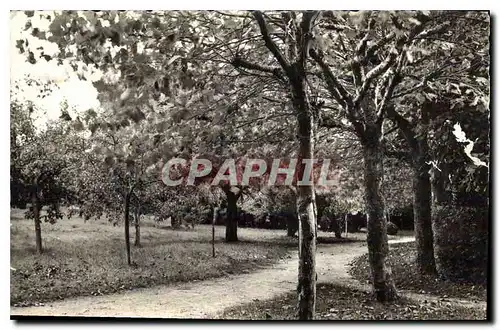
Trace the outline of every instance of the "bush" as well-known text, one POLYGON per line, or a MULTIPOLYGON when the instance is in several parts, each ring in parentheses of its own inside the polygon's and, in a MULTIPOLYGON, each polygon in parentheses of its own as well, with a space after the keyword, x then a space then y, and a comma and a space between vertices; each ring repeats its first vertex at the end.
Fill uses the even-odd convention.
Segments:
POLYGON ((387 225, 387 234, 390 235, 396 235, 399 229, 397 225, 391 222, 388 222, 387 225))
POLYGON ((448 279, 467 279, 472 277, 478 272, 484 272, 487 270, 488 256, 488 221, 489 211, 487 207, 476 207, 452 205, 440 206, 438 205, 433 207, 432 213, 434 238, 434 245, 437 269, 441 277, 448 279))

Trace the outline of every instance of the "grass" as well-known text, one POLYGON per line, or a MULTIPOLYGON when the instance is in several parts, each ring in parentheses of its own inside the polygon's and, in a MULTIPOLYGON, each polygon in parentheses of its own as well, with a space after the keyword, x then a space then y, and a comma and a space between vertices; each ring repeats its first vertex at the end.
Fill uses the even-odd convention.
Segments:
POLYGON ((177 230, 156 228, 150 219, 144 219, 141 229, 141 239, 142 247, 133 247, 134 230, 131 226, 132 259, 133 263, 131 267, 126 264, 123 227, 114 227, 104 220, 91 220, 84 222, 82 218, 63 219, 53 225, 46 223, 42 224, 42 233, 44 252, 41 256, 35 254, 33 221, 23 219, 22 212, 13 209, 11 219, 11 306, 26 306, 81 295, 101 295, 135 288, 174 283, 200 280, 245 272, 274 262, 278 259, 286 257, 289 251, 297 246, 297 240, 286 236, 285 231, 278 231, 242 228, 237 232, 241 241, 236 243, 224 243, 224 227, 216 226, 216 258, 212 258, 211 233, 211 226, 198 226, 190 230, 177 230))
MULTIPOLYGON (((436 302, 422 303, 403 298, 391 304, 384 304, 376 302, 369 293, 337 285, 321 284, 317 288, 316 315, 315 319, 320 320, 486 320, 486 311, 482 310, 451 306, 442 302, 436 302)), ((271 300, 253 302, 225 310, 218 318, 225 319, 252 320, 293 320, 297 319, 296 313, 297 309, 297 295, 294 291, 271 300)))
MULTIPOLYGON (((487 279, 484 271, 480 277, 473 280, 465 280, 461 282, 454 282, 443 280, 436 276, 420 275, 415 264, 416 251, 415 242, 393 245, 390 247, 389 260, 392 270, 395 283, 397 288, 403 290, 407 290, 419 293, 424 293, 438 295, 444 298, 450 297, 483 300, 485 301, 487 297, 487 279)), ((370 279, 370 273, 367 253, 353 261, 350 274, 361 282, 368 282, 370 279)))

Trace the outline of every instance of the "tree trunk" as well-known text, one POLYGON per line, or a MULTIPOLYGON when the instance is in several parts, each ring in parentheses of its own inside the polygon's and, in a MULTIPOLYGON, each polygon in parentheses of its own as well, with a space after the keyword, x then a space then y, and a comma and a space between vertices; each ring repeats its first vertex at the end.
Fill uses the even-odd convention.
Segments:
POLYGON ((334 215, 333 218, 330 223, 333 224, 334 228, 335 237, 337 238, 341 238, 342 230, 341 222, 338 216, 336 215, 334 215))
POLYGON ((426 163, 427 147, 427 143, 426 139, 418 140, 419 150, 413 150, 413 199, 414 225, 417 253, 416 263, 421 274, 436 274, 436 265, 434 255, 433 238, 431 208, 431 186, 429 174, 429 167, 426 163))
POLYGON ((293 219, 290 217, 288 218, 287 219, 287 236, 289 237, 293 237, 297 231, 297 224, 295 223, 295 219, 293 219))
POLYGON ((240 196, 234 193, 229 189, 226 189, 227 204, 226 221, 225 226, 226 224, 225 238, 226 242, 233 242, 238 241, 237 232, 238 225, 237 212, 237 201, 240 196))
MULTIPOLYGON (((413 178, 413 199, 414 227, 417 251, 417 257, 416 262, 421 274, 436 274, 436 265, 434 257, 432 222, 431 211, 432 201, 431 184, 429 174, 429 165, 426 163, 428 155, 428 142, 426 132, 428 126, 429 120, 426 108, 422 108, 422 128, 423 134, 417 134, 415 126, 395 112, 390 113, 395 121, 396 121, 410 148, 412 156, 413 178)), ((442 195, 439 191, 437 195, 442 195)))
POLYGON ((287 236, 290 237, 294 237, 298 230, 298 225, 299 219, 297 211, 297 200, 298 202, 297 196, 297 192, 293 189, 290 188, 290 191, 293 195, 294 201, 293 206, 294 204, 294 208, 292 210, 292 214, 287 215, 287 236))
POLYGON ((387 232, 387 222, 384 215, 384 206, 380 191, 381 180, 383 172, 383 157, 379 135, 376 130, 367 125, 367 130, 366 139, 363 144, 364 164, 365 203, 368 218, 367 225, 368 232, 367 237, 367 241, 369 253, 369 261, 371 269, 373 287, 377 300, 382 302, 394 300, 397 296, 396 289, 392 277, 391 270, 387 259, 389 250, 387 232))
POLYGON ((218 207, 214 207, 212 222, 212 254, 214 259, 216 257, 215 248, 215 225, 219 209, 218 207))
POLYGON ((176 216, 172 215, 171 217, 170 215, 171 221, 171 225, 173 229, 177 229, 180 228, 181 224, 181 219, 177 218, 176 216))
POLYGON ((36 249, 36 253, 41 254, 43 253, 41 229, 40 208, 39 191, 38 185, 36 184, 34 188, 33 194, 32 197, 32 205, 34 216, 35 231, 36 249))
MULTIPOLYGON (((315 222, 315 226, 314 228, 315 232, 314 237, 315 235, 315 240, 317 239, 318 223, 318 213, 316 201, 316 195, 314 187, 312 189, 312 201, 314 216, 315 222)), ((310 157, 314 157, 312 153, 310 157)), ((314 141, 314 138, 311 140, 314 141)))
MULTIPOLYGON (((310 43, 313 38, 312 29, 319 13, 314 11, 304 12, 300 26, 292 32, 296 40, 289 47, 290 63, 284 58, 279 49, 270 36, 263 14, 258 11, 254 11, 254 16, 258 24, 266 46, 280 64, 288 79, 294 109, 297 115, 297 126, 299 145, 298 162, 297 166, 299 170, 298 177, 302 177, 306 165, 302 163, 302 159, 314 159, 314 128, 315 120, 308 96, 306 84, 306 75, 305 68, 310 49, 310 43)), ((315 254, 316 250, 316 224, 314 190, 313 185, 297 186, 297 211, 299 219, 299 253, 298 296, 298 316, 300 320, 314 319, 316 294, 315 254)))
MULTIPOLYGON (((316 298, 316 284, 317 276, 315 268, 316 236, 317 230, 316 211, 314 189, 313 185, 297 186, 297 211, 299 219, 299 264, 298 285, 297 289, 298 293, 298 318, 301 320, 310 320, 314 319, 316 298)), ((302 159, 314 159, 314 121, 305 89, 303 80, 302 83, 294 88, 294 104, 298 114, 297 118, 298 124, 299 150, 297 167, 299 171, 298 177, 302 177, 305 169, 305 164, 302 163, 302 159)))
POLYGON ((140 213, 138 209, 136 209, 135 214, 135 220, 134 224, 135 226, 135 239, 134 246, 139 247, 141 246, 140 239, 140 213))
POLYGON ((131 192, 130 192, 126 194, 124 209, 125 207, 124 213, 124 217, 125 237, 126 253, 127 259, 127 263, 130 267, 131 264, 130 245, 130 232, 129 234, 130 226, 129 222, 130 208, 130 204, 131 192))
POLYGON ((447 192, 445 187, 446 177, 446 169, 444 165, 440 165, 440 169, 439 170, 432 166, 430 170, 431 191, 432 197, 432 205, 442 205, 448 203, 451 199, 449 192, 447 192))

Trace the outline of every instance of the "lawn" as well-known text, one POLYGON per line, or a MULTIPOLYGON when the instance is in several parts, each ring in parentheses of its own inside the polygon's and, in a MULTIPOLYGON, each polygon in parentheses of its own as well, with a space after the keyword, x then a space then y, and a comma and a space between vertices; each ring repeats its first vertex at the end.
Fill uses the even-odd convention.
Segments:
MULTIPOLYGON (((46 223, 42 223, 42 234, 44 251, 42 255, 35 255, 33 221, 23 219, 22 211, 14 209, 11 213, 11 306, 25 306, 80 295, 101 295, 129 289, 181 282, 193 281, 246 272, 274 262, 296 249, 297 239, 286 237, 286 231, 239 228, 238 233, 241 242, 233 243, 224 243, 224 227, 217 225, 215 242, 216 258, 212 258, 211 227, 203 225, 189 230, 175 230, 155 227, 152 220, 145 218, 141 230, 141 248, 132 246, 132 267, 127 266, 125 256, 123 226, 114 227, 104 220, 90 220, 86 222, 81 218, 63 219, 53 225, 46 223)), ((133 244, 134 230, 131 226, 131 241, 133 244)))
MULTIPOLYGON (((444 298, 451 297, 485 301, 487 296, 487 281, 486 268, 479 272, 470 272, 475 276, 458 282, 453 282, 441 279, 436 276, 430 276, 420 275, 415 264, 416 251, 415 242, 410 243, 404 243, 390 246, 389 263, 391 266, 394 280, 397 288, 401 290, 407 290, 419 293, 426 293, 440 296, 444 298)), ((353 261, 350 274, 361 282, 369 282, 370 278, 370 270, 368 262, 368 255, 366 254, 353 261)))
MULTIPOLYGON (((351 288, 337 285, 325 284, 319 284, 317 288, 316 315, 315 320, 486 320, 486 311, 477 309, 451 306, 443 302, 429 302, 421 303, 403 297, 391 304, 383 304, 374 300, 371 294, 351 288)), ((297 292, 291 292, 271 300, 253 302, 225 310, 218 318, 223 319, 254 320, 297 320, 297 292)))

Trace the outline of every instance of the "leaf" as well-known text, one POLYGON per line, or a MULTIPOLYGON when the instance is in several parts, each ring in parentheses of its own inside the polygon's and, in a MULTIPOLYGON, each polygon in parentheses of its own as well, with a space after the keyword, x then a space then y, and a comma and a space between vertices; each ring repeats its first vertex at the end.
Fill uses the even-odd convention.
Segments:
POLYGON ((131 94, 131 90, 130 88, 126 88, 120 96, 120 100, 123 101, 127 100, 130 96, 131 94))

